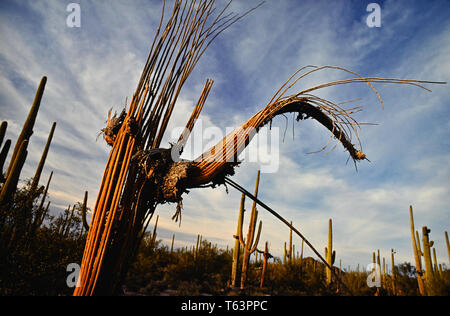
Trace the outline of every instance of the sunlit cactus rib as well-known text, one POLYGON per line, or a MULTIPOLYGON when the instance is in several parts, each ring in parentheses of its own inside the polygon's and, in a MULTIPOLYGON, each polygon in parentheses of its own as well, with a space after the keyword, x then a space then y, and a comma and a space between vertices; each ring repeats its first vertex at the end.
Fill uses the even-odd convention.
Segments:
MULTIPOLYGON (((214 17, 214 1, 175 1, 171 16, 167 20, 166 27, 162 27, 164 20, 162 16, 149 56, 136 91, 131 102, 123 124, 115 138, 113 146, 105 171, 96 204, 81 267, 80 280, 80 287, 75 290, 74 295, 89 295, 115 293, 120 287, 120 277, 127 268, 128 260, 136 246, 137 237, 147 217, 153 213, 157 204, 165 198, 169 201, 180 200, 181 193, 173 188, 171 192, 161 192, 160 185, 155 186, 151 184, 163 172, 167 172, 168 163, 153 164, 155 157, 168 157, 167 152, 161 150, 151 151, 158 148, 166 129, 182 87, 207 47, 221 32, 239 19, 239 15, 225 13, 229 4, 214 17), (115 233, 124 237, 119 241, 111 237, 115 233), (167 193, 173 196, 163 196, 167 193)), ((200 101, 197 108, 202 105, 200 101)))

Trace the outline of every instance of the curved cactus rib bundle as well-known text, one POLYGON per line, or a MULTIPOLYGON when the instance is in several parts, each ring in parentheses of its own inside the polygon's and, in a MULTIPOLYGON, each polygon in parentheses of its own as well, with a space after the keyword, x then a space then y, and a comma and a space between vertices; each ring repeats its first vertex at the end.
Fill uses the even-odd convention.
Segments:
POLYGON ((366 159, 366 155, 352 143, 352 135, 355 135, 360 148, 358 129, 368 123, 359 123, 351 116, 360 111, 362 107, 345 108, 340 104, 329 101, 310 94, 311 92, 328 87, 339 85, 355 83, 366 83, 376 94, 383 105, 383 102, 380 95, 371 83, 382 83, 407 84, 419 87, 429 91, 423 84, 428 83, 441 84, 442 82, 421 81, 391 78, 364 77, 356 73, 341 67, 329 66, 317 67, 313 65, 301 68, 290 77, 277 92, 266 107, 257 113, 218 143, 195 160, 193 164, 197 169, 198 175, 189 179, 189 186, 193 187, 214 181, 220 183, 224 180, 216 177, 230 171, 229 166, 237 163, 237 158, 261 128, 270 123, 275 117, 287 113, 297 113, 297 120, 312 118, 328 129, 331 133, 330 140, 319 152, 325 150, 333 137, 337 139, 349 153, 351 158, 355 161, 366 159), (351 74, 356 77, 347 79, 330 82, 306 89, 291 95, 285 95, 298 81, 315 72, 329 69, 335 69, 351 74), (303 73, 308 67, 313 69, 303 73))

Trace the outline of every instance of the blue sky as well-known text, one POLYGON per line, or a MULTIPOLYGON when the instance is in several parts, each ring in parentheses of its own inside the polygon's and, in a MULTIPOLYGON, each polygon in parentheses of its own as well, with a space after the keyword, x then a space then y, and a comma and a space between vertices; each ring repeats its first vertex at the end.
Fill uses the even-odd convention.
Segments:
MULTIPOLYGON (((364 110, 355 117, 362 121, 380 124, 376 126, 364 126, 360 133, 363 148, 371 162, 360 162, 356 171, 352 163, 347 163, 347 153, 339 146, 329 154, 306 154, 321 148, 330 136, 325 129, 310 121, 295 123, 295 138, 292 137, 292 120, 290 116, 285 140, 280 139, 280 167, 277 173, 261 175, 260 198, 295 224, 321 252, 326 245, 328 219, 333 218, 335 250, 344 267, 370 264, 372 251, 379 249, 388 260, 391 247, 397 251, 397 262, 412 261, 408 207, 414 205, 416 227, 430 226, 440 262, 447 262, 444 231, 449 229, 449 170, 450 154, 448 85, 427 85, 433 92, 403 85, 376 84, 383 98, 384 110, 376 96, 366 85, 357 84, 318 90, 317 95, 338 102, 361 98, 355 105, 364 105, 364 110)), ((66 23, 68 1, 4 1, 0 3, 0 119, 9 121, 7 137, 16 140, 41 77, 47 75, 48 82, 29 150, 29 157, 22 176, 26 178, 33 175, 53 120, 58 123, 42 182, 46 181, 51 171, 55 172, 50 192, 54 213, 82 199, 85 189, 90 193, 90 207, 94 204, 109 149, 97 134, 104 124, 109 107, 119 110, 135 89, 160 17, 161 1, 78 1, 81 7, 81 28, 67 28, 66 23)), ((369 28, 366 24, 368 1, 270 1, 224 32, 206 52, 183 90, 168 130, 184 125, 206 79, 214 79, 215 83, 201 115, 203 126, 236 127, 265 105, 282 84, 295 70, 306 65, 325 65, 342 66, 366 76, 389 77, 439 81, 450 81, 450 10, 448 1, 380 1, 382 24, 380 28, 369 28)), ((176 235, 176 246, 192 245, 198 233, 222 247, 233 244, 240 194, 232 188, 194 190, 184 198, 182 227, 170 220, 176 208, 172 205, 160 207, 160 237, 169 244, 173 231, 176 235)), ((273 254, 281 256, 284 242, 288 240, 289 231, 262 209, 259 217, 264 221, 261 242, 269 241, 273 254)), ((299 82, 293 89, 298 91, 319 83, 346 77, 343 73, 331 70, 318 73, 299 82)), ((233 179, 252 191, 259 164, 243 163, 233 179)), ((260 2, 235 0, 231 9, 242 13, 260 2)), ((273 122, 283 134, 287 121, 282 117, 273 122)), ((301 240, 295 238, 296 250, 301 240)))

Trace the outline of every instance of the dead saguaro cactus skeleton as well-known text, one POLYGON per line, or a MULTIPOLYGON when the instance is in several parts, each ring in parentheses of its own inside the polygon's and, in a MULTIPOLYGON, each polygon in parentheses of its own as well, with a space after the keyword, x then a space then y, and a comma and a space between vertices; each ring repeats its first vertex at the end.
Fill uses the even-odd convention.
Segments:
POLYGON ((259 130, 277 116, 290 112, 297 113, 297 120, 312 118, 325 126, 344 147, 355 162, 365 159, 365 155, 350 142, 352 133, 356 135, 360 125, 350 116, 360 108, 345 109, 339 105, 312 95, 312 91, 331 86, 352 83, 366 83, 378 94, 372 84, 381 82, 419 85, 425 82, 398 79, 366 78, 342 68, 328 66, 324 67, 304 67, 298 70, 280 89, 265 107, 215 146, 193 161, 182 161, 179 157, 210 92, 213 82, 208 80, 179 140, 172 148, 162 149, 160 145, 184 84, 208 46, 222 32, 252 10, 240 15, 227 12, 230 2, 221 10, 215 10, 213 0, 188 1, 176 0, 170 15, 164 19, 165 2, 163 6, 163 13, 140 80, 118 131, 113 131, 112 148, 107 162, 94 209, 81 266, 79 285, 73 295, 107 295, 117 293, 121 286, 121 281, 127 270, 129 261, 139 244, 139 235, 159 204, 171 202, 178 204, 178 214, 181 210, 182 195, 192 188, 224 184, 226 176, 234 174, 234 167, 238 164, 237 157, 246 147, 259 130), (326 69, 338 69, 352 75, 350 79, 329 82, 291 95, 286 94, 296 82, 309 74, 326 69))

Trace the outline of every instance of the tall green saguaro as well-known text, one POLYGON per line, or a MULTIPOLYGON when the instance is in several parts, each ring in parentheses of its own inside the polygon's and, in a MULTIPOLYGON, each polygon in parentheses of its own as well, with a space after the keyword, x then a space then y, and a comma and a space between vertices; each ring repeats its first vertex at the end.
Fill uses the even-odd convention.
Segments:
POLYGON ((423 278, 423 275, 421 259, 420 244, 420 240, 416 240, 413 213, 413 209, 411 205, 410 207, 410 211, 411 233, 412 242, 414 257, 416 265, 417 280, 418 282, 419 292, 422 296, 425 295, 425 290, 423 278))
POLYGON ((244 219, 245 205, 245 194, 242 194, 241 199, 239 213, 238 218, 237 231, 236 235, 232 236, 235 238, 235 242, 233 254, 232 270, 231 285, 232 288, 235 288, 238 277, 238 269, 240 257, 240 242, 239 237, 240 227, 242 227, 244 219))
POLYGON ((8 168, 7 177, 11 174, 13 168, 14 162, 20 153, 21 147, 25 140, 27 141, 25 144, 25 151, 27 148, 29 139, 30 139, 33 133, 33 129, 40 106, 45 87, 47 81, 47 77, 43 77, 36 92, 35 97, 27 118, 24 124, 16 144, 11 158, 11 162, 8 168))
POLYGON ((396 271, 394 257, 395 252, 394 249, 391 249, 391 253, 392 269, 392 289, 393 295, 396 295, 396 271))
POLYGON ((448 254, 449 264, 450 266, 450 245, 447 231, 445 231, 445 235, 447 248, 448 254))
MULTIPOLYGON (((295 256, 294 250, 293 252, 292 236, 293 232, 291 228, 290 227, 289 242, 288 249, 286 249, 286 242, 284 248, 285 258, 287 258, 287 263, 292 264, 293 262, 293 255, 295 256)), ((291 221, 290 223, 292 227, 293 222, 291 221)), ((285 260, 286 262, 286 259, 285 260)))
POLYGON ((6 134, 7 126, 8 125, 6 121, 3 121, 0 126, 0 177, 0 183, 4 183, 6 180, 3 174, 3 170, 4 166, 11 145, 11 141, 9 138, 3 145, 3 141, 6 134))
POLYGON ((88 191, 85 191, 85 193, 82 208, 81 207, 82 222, 83 226, 87 233, 89 230, 89 225, 87 222, 87 209, 88 195, 88 191))
POLYGON ((3 121, 0 125, 0 148, 2 145, 3 141, 6 134, 7 126, 8 125, 6 121, 3 121))
MULTIPOLYGON (((329 219, 328 240, 328 247, 325 248, 325 258, 330 267, 332 267, 335 261, 336 253, 337 252, 333 251, 332 244, 332 219, 329 219)), ((328 268, 326 268, 326 281, 328 285, 331 284, 332 280, 332 271, 328 268)))
MULTIPOLYGON (((251 214, 250 219, 248 232, 246 241, 244 241, 243 236, 242 227, 239 227, 239 238, 241 245, 244 249, 243 263, 242 266, 241 283, 240 287, 242 291, 245 287, 247 276, 247 272, 249 263, 250 255, 256 251, 260 236, 262 227, 262 222, 260 221, 257 234, 255 240, 255 230, 257 221, 258 213, 256 206, 256 202, 253 202, 251 214)), ((259 184, 260 176, 260 172, 258 170, 254 196, 257 197, 258 195, 259 184)))
POLYGON ((432 231, 425 226, 422 229, 422 233, 423 253, 425 264, 425 277, 428 284, 432 283, 434 274, 432 263, 431 254, 431 248, 433 247, 434 243, 434 242, 429 240, 429 233, 432 231))
POLYGON ((56 122, 53 123, 53 124, 50 132, 42 155, 34 177, 32 182, 31 189, 30 191, 33 192, 37 189, 42 172, 48 155, 49 150, 53 137, 56 126, 56 122))

